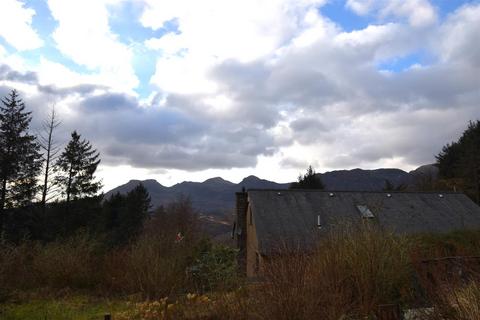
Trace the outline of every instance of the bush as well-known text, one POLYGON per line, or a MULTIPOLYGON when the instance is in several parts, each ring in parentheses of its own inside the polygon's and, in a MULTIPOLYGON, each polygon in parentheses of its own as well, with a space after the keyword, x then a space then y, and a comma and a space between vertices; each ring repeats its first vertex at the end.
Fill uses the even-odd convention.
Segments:
POLYGON ((43 244, 37 242, 25 240, 16 245, 0 240, 0 291, 3 291, 3 295, 7 295, 16 290, 27 290, 46 287, 58 289, 68 288, 83 289, 94 289, 103 277, 101 264, 99 244, 87 234, 79 234, 69 239, 43 244))
POLYGON ((35 253, 32 258, 32 272, 35 272, 37 285, 60 289, 65 288, 88 289, 94 289, 101 281, 103 277, 102 270, 101 246, 96 239, 86 233, 79 233, 77 235, 65 240, 48 243, 44 245, 37 243, 35 245, 35 253))
POLYGON ((167 239, 145 236, 125 248, 112 251, 107 258, 106 265, 107 275, 106 284, 109 291, 115 291, 127 294, 140 293, 147 298, 156 298, 164 296, 180 290, 186 286, 186 271, 188 259, 192 250, 192 243, 175 243, 173 238, 167 239))
POLYGON ((238 250, 222 245, 210 245, 208 249, 200 253, 198 258, 194 261, 193 265, 188 268, 188 273, 197 291, 204 292, 214 290, 226 290, 231 289, 239 285, 240 278, 239 277, 236 257, 238 250))

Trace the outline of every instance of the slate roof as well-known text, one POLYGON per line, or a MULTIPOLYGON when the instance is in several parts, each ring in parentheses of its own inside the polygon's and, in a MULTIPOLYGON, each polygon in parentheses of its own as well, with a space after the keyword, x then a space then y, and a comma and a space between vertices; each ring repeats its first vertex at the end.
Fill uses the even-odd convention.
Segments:
POLYGON ((356 205, 366 205, 376 217, 370 221, 383 228, 402 234, 427 233, 443 233, 461 229, 480 229, 480 207, 462 193, 392 192, 338 192, 307 190, 248 190, 248 200, 252 210, 259 244, 259 250, 262 255, 268 255, 283 245, 292 245, 304 248, 313 246, 318 238, 334 226, 347 222, 358 224, 364 220, 356 205), (320 215, 322 228, 318 228, 317 223, 318 215, 320 215))

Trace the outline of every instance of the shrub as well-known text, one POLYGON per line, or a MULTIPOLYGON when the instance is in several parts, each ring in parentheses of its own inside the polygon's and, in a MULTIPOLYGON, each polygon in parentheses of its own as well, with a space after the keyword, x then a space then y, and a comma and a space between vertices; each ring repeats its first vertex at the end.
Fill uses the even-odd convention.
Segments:
POLYGON ((140 293, 147 298, 156 298, 168 295, 185 287, 186 281, 186 276, 185 271, 187 267, 188 256, 192 250, 189 243, 175 243, 174 238, 166 239, 145 236, 141 238, 127 247, 115 250, 107 256, 106 267, 107 279, 105 279, 106 284, 109 291, 118 291, 127 294, 136 293, 140 293))
POLYGON ((35 245, 35 253, 32 258, 31 266, 32 270, 35 274, 37 285, 55 288, 59 288, 94 289, 103 277, 102 271, 101 246, 93 237, 86 233, 79 233, 73 237, 63 240, 48 243, 44 245, 37 243, 35 245))
POLYGON ((216 290, 227 290, 238 286, 240 279, 238 273, 237 261, 236 260, 237 250, 223 245, 212 245, 206 250, 200 253, 198 258, 194 262, 188 269, 188 273, 196 289, 201 292, 216 290))
POLYGON ((68 288, 81 289, 94 289, 103 277, 98 243, 88 234, 81 233, 69 239, 42 244, 38 242, 25 240, 16 245, 0 240, 0 289, 4 295, 16 290, 26 290, 47 287, 58 289, 68 288))
POLYGON ((14 290, 21 289, 29 289, 34 283, 33 273, 29 271, 30 262, 32 257, 35 253, 35 246, 32 246, 29 242, 24 242, 20 245, 15 245, 8 242, 2 238, 0 240, 0 301, 6 300, 14 290))

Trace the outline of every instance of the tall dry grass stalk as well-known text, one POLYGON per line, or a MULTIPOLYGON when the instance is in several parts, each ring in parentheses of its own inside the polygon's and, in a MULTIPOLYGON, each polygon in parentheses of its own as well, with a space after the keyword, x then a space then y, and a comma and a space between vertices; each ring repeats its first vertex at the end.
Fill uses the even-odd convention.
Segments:
POLYGON ((0 245, 0 287, 4 290, 26 290, 35 288, 46 287, 58 289, 65 288, 91 289, 97 285, 101 278, 101 272, 99 272, 99 264, 98 243, 91 237, 86 234, 79 234, 71 239, 43 244, 37 242, 25 241, 18 245, 10 244, 4 241, 0 245))
POLYGON ((148 237, 142 237, 136 242, 125 248, 111 252, 108 256, 105 263, 107 280, 105 279, 109 291, 115 291, 123 293, 140 293, 147 298, 156 298, 164 296, 168 296, 183 289, 187 286, 186 281, 186 275, 185 271, 188 265, 188 258, 192 248, 185 243, 174 243, 173 239, 163 239, 156 237, 148 237))
POLYGON ((412 244, 407 238, 366 226, 360 227, 345 226, 336 230, 321 240, 315 251, 309 254, 295 252, 270 260, 264 271, 265 284, 258 289, 255 297, 258 302, 255 311, 260 318, 291 319, 340 319, 349 315, 369 315, 374 311, 379 303, 405 302, 413 295, 411 286, 412 272, 409 255, 412 244))
POLYGON ((451 303, 456 313, 456 319, 460 319, 464 320, 469 319, 480 319, 480 286, 478 282, 472 282, 467 285, 460 288, 455 289, 451 295, 450 294, 451 303))
POLYGON ((75 290, 87 290, 93 293, 120 295, 139 294, 145 298, 155 298, 170 295, 174 292, 184 291, 188 288, 187 277, 185 272, 194 250, 194 243, 174 243, 174 237, 168 238, 145 236, 125 247, 115 249, 108 251, 93 238, 85 234, 81 234, 72 238, 43 244, 37 242, 25 241, 18 245, 9 244, 5 242, 0 243, 0 298, 18 290, 45 289, 58 290, 67 288, 75 290))
POLYGON ((414 261, 418 276, 428 302, 432 308, 420 317, 423 319, 442 319, 461 320, 480 319, 480 268, 479 261, 475 258, 450 257, 446 258, 424 261, 414 261))

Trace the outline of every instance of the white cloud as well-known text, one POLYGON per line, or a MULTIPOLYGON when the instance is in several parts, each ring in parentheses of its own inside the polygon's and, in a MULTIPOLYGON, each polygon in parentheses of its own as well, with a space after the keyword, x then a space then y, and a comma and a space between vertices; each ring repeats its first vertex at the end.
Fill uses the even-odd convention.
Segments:
POLYGON ((311 24, 318 12, 314 13, 313 9, 323 4, 325 0, 313 0, 295 1, 291 0, 259 1, 255 0, 241 1, 225 1, 221 0, 193 1, 188 0, 169 2, 146 0, 148 5, 141 18, 142 25, 156 29, 162 27, 166 22, 175 19, 178 24, 178 33, 171 33, 159 39, 151 39, 145 42, 148 47, 160 50, 162 54, 158 61, 156 73, 151 80, 163 90, 171 92, 181 93, 212 92, 212 86, 208 80, 208 70, 220 62, 231 59, 243 62, 248 62, 271 54, 289 40, 305 26, 311 24), (170 81, 180 76, 184 77, 182 82, 170 81))
POLYGON ((466 63, 468 67, 480 68, 480 48, 479 44, 480 16, 480 5, 474 6, 463 6, 453 14, 449 16, 446 22, 438 31, 437 40, 434 45, 440 53, 441 60, 446 63, 466 63))
POLYGON ((86 67, 92 71, 99 72, 103 78, 118 90, 130 91, 138 85, 138 81, 132 66, 133 53, 129 47, 119 41, 117 36, 110 31, 108 4, 114 5, 115 1, 109 0, 91 0, 79 1, 49 0, 48 2, 52 15, 59 24, 53 35, 59 50, 78 64, 86 67))
POLYGON ((116 88, 115 83, 108 79, 106 79, 97 73, 92 73, 88 74, 75 72, 64 65, 50 60, 42 56, 36 70, 38 72, 39 84, 44 85, 53 85, 59 88, 66 88, 76 86, 74 85, 87 84, 116 88))
POLYGON ((369 13, 372 9, 373 6, 375 2, 375 0, 347 0, 346 4, 345 6, 355 12, 356 14, 361 15, 365 15, 369 13))
POLYGON ((348 0, 346 3, 346 7, 359 15, 363 15, 374 14, 381 18, 393 17, 406 18, 412 27, 421 27, 430 25, 437 21, 437 14, 435 9, 428 0, 348 0))
POLYGON ((38 48, 42 46, 43 42, 35 31, 32 26, 32 18, 35 14, 34 10, 30 8, 26 8, 23 1, 13 0, 2 0, 0 3, 0 36, 2 37, 10 44, 18 50, 29 50, 38 48))
POLYGON ((420 27, 433 24, 437 19, 437 14, 435 9, 428 0, 390 0, 388 4, 381 10, 381 15, 385 16, 389 15, 402 17, 406 17, 411 25, 415 27, 420 27))

